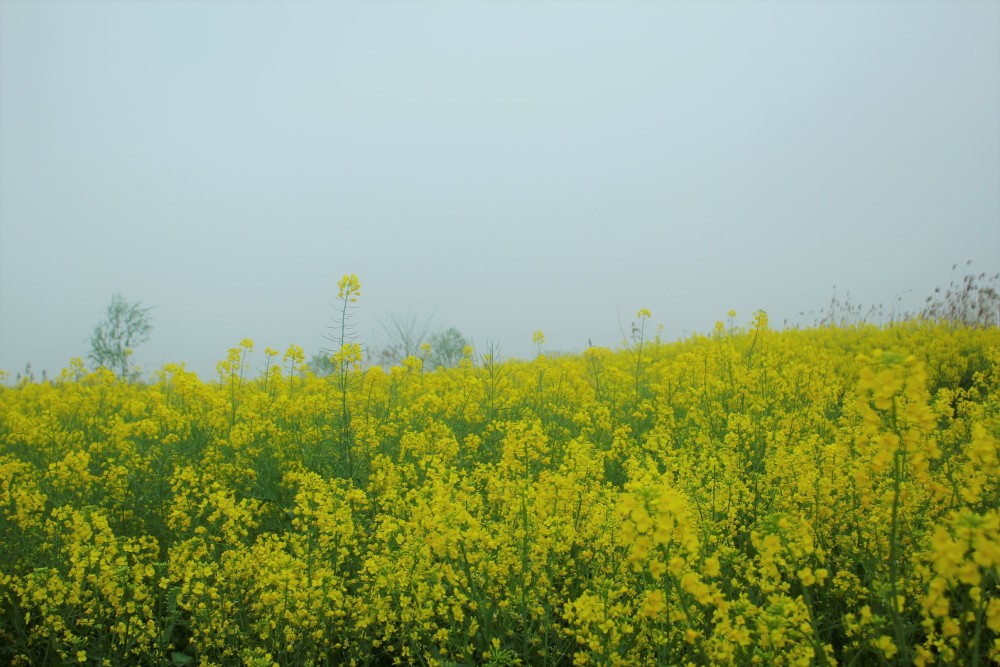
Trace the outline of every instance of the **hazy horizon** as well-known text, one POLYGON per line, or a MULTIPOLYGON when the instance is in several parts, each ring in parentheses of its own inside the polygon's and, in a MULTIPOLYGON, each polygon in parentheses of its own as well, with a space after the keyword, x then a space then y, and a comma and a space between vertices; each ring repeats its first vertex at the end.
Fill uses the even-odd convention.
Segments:
POLYGON ((181 360, 204 379, 242 338, 283 351, 294 342, 309 356, 325 345, 340 276, 357 273, 363 286, 356 323, 362 343, 377 345, 381 323, 390 317, 433 316, 440 327, 455 326, 481 350, 495 340, 505 358, 533 356, 532 332, 543 330, 549 351, 580 351, 589 343, 616 348, 639 308, 648 308, 667 341, 710 328, 732 308, 741 324, 762 308, 773 326, 814 321, 835 292, 857 304, 918 310, 931 292, 970 272, 1000 273, 1000 2, 331 3, 0 2, 0 370, 56 374, 74 357, 87 357, 89 336, 115 291, 152 308, 153 333, 134 358, 146 371, 181 360))

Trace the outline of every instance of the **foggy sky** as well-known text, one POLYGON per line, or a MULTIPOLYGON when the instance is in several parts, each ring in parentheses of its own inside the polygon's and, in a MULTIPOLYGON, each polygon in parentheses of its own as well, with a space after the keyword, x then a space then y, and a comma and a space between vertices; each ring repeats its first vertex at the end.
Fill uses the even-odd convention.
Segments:
POLYGON ((205 380, 242 337, 282 350, 296 342, 310 355, 323 345, 340 275, 355 272, 363 283, 356 323, 363 343, 378 345, 381 320, 433 314, 440 326, 456 326, 481 349, 496 340, 505 358, 532 355, 532 331, 544 330, 549 350, 581 350, 589 343, 616 347, 638 308, 649 308, 667 340, 707 329, 734 308, 741 323, 763 308, 774 326, 802 320, 849 290, 853 301, 913 308, 970 259, 974 271, 1000 272, 1000 2, 658 2, 630 3, 14 2, 0 1, 0 367, 13 375, 28 363, 53 375, 89 350, 87 340, 115 291, 153 307, 153 335, 135 354, 145 370, 183 360, 205 380))

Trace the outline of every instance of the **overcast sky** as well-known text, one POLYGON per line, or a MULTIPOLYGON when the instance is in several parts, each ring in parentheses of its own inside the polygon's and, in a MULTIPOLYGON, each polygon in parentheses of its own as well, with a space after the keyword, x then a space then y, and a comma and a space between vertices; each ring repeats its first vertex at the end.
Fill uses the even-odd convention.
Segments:
POLYGON ((899 295, 914 308, 968 259, 975 271, 1000 272, 1000 2, 436 2, 0 2, 0 369, 56 372, 88 351, 87 338, 115 292, 153 307, 154 334, 135 356, 146 369, 184 360, 205 379, 242 337, 283 350, 295 342, 311 354, 323 344, 341 274, 356 273, 364 289, 356 319, 364 343, 377 343, 379 323, 390 316, 428 316, 458 328, 480 347, 495 339, 505 357, 530 356, 532 332, 541 328, 552 351, 618 345, 637 308, 648 308, 668 339, 708 329, 732 307, 745 323, 756 309, 766 310, 774 327, 829 304, 834 286, 860 304, 891 303, 899 295))

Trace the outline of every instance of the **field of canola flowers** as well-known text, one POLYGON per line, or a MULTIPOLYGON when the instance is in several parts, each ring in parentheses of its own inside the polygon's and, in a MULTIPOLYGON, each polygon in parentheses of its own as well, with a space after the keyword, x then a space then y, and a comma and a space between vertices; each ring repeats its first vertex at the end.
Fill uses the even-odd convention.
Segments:
POLYGON ((357 348, 345 344, 329 379, 309 374, 299 348, 267 353, 268 369, 253 379, 243 364, 250 340, 233 349, 212 383, 169 364, 148 384, 128 384, 76 362, 53 382, 0 388, 0 663, 122 665, 711 665, 984 665, 1000 661, 1000 462, 1000 331, 922 322, 774 331, 760 312, 746 328, 720 323, 712 333, 672 344, 648 339, 623 347, 517 361, 466 357, 457 369, 429 371, 414 357, 394 369, 362 369, 357 348))

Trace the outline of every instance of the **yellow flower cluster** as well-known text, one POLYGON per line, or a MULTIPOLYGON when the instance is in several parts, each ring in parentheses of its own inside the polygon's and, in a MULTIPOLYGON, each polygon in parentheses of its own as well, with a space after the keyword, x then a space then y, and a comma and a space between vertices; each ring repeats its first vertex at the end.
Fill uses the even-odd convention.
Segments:
MULTIPOLYGON (((639 327, 622 349, 591 348, 581 355, 543 355, 543 333, 532 336, 539 352, 531 362, 465 355, 457 368, 428 370, 413 356, 394 369, 365 368, 359 343, 346 339, 332 357, 338 372, 327 378, 310 373, 301 347, 265 351, 265 368, 250 378, 245 363, 254 343, 244 339, 218 366, 218 379, 204 382, 180 365, 166 365, 149 384, 120 383, 108 372, 87 373, 77 360, 53 382, 0 388, 0 664, 187 665, 431 665, 996 664, 1000 653, 1000 332, 910 321, 890 326, 773 331, 760 311, 747 328, 721 323, 711 332, 668 345, 639 327)), ((346 305, 361 295, 357 276, 344 276, 338 294, 346 305)))

